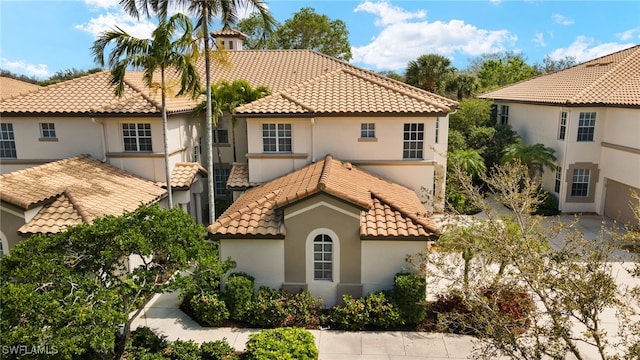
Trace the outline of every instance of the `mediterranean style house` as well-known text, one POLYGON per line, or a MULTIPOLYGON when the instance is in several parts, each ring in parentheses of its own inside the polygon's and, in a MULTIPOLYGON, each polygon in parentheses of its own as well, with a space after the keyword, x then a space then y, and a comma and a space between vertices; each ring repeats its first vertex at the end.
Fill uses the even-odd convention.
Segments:
POLYGON ((495 100, 499 122, 510 125, 529 144, 540 143, 555 150, 557 161, 557 171, 544 173, 543 179, 545 188, 557 195, 560 211, 603 214, 624 224, 640 226, 634 218, 632 207, 639 205, 639 200, 633 194, 640 195, 640 45, 586 62, 558 72, 534 78, 484 94, 480 97, 495 100))
MULTIPOLYGON (((309 50, 241 50, 243 34, 230 30, 213 33, 227 49, 228 63, 214 64, 210 70, 212 80, 246 80, 254 87, 267 86, 272 95, 237 108, 233 118, 227 113, 214 128, 214 175, 216 196, 226 196, 236 201, 209 229, 211 238, 221 240, 221 256, 232 256, 240 268, 256 276, 258 284, 289 288, 308 288, 332 302, 345 293, 357 295, 392 286, 393 275, 402 269, 405 256, 425 249, 427 241, 435 238, 436 230, 428 216, 444 207, 448 114, 458 106, 456 102, 309 50), (325 260, 320 276, 316 276, 317 256, 325 260), (256 223, 269 223, 268 229, 254 229, 256 223), (320 238, 322 251, 316 252, 315 239, 320 238)), ((86 154, 94 161, 150 182, 165 192, 162 130, 158 92, 145 88, 139 72, 128 72, 123 97, 114 97, 109 72, 101 72, 0 101, 2 184, 15 173, 86 154)), ((169 153, 174 201, 198 219, 207 219, 200 214, 206 207, 206 187, 202 187, 206 152, 202 149, 205 117, 193 111, 202 98, 171 97, 167 102, 169 117, 169 153)), ((19 206, 2 197, 2 204, 17 213, 32 208, 19 206)), ((44 206, 56 198, 52 195, 38 201, 44 206)), ((135 193, 135 186, 130 182, 128 192, 135 193)), ((55 194, 63 194, 65 187, 60 186, 55 194)), ((204 63, 198 65, 204 78, 204 63)))

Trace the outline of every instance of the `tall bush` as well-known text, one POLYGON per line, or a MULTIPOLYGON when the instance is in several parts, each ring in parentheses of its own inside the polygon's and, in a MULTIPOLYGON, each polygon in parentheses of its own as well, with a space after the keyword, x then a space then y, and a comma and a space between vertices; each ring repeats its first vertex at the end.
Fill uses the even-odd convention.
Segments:
POLYGON ((225 288, 224 297, 231 319, 239 321, 244 321, 247 313, 250 309, 253 295, 254 283, 255 278, 252 276, 245 273, 231 273, 225 284, 225 288))
POLYGON ((426 315, 426 279, 422 276, 412 273, 397 273, 394 279, 394 297, 399 309, 400 313, 406 324, 417 324, 423 321, 426 315))
POLYGON ((246 360, 311 360, 318 359, 318 352, 313 335, 309 331, 299 328, 280 328, 276 329, 269 329, 263 330, 258 333, 251 335, 246 345, 246 360))

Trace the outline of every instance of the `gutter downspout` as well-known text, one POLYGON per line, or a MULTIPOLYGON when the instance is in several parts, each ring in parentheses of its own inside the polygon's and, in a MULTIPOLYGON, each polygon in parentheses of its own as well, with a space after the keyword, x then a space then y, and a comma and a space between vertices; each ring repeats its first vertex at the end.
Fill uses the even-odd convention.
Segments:
POLYGON ((107 160, 106 145, 106 137, 104 127, 104 123, 102 122, 97 121, 95 117, 91 118, 92 123, 96 124, 96 125, 100 126, 102 145, 102 149, 103 157, 101 160, 102 162, 106 162, 107 160))
POLYGON ((311 158, 312 163, 315 163, 316 162, 315 151, 315 130, 314 132, 315 124, 315 118, 311 117, 313 118, 310 118, 311 130, 311 154, 312 160, 311 158))

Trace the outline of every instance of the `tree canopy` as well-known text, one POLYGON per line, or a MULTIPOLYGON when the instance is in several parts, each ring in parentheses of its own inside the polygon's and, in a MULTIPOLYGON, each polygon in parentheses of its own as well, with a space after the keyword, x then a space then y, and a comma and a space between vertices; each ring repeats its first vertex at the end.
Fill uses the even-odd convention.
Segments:
POLYGON ((426 54, 419 57, 415 60, 409 62, 405 75, 405 80, 407 84, 435 93, 442 93, 447 82, 455 73, 455 69, 448 58, 437 54, 426 54))
POLYGON ((204 241, 206 230, 181 209, 163 210, 155 206, 145 206, 117 217, 111 216, 95 219, 94 223, 74 226, 56 234, 38 234, 19 243, 11 252, 0 259, 0 292, 2 303, 0 310, 0 328, 4 345, 39 344, 54 347, 58 358, 68 358, 82 354, 91 358, 119 358, 123 353, 133 318, 130 313, 138 314, 144 301, 154 294, 165 291, 172 286, 174 272, 187 269, 192 261, 209 258, 217 260, 217 252, 204 241))

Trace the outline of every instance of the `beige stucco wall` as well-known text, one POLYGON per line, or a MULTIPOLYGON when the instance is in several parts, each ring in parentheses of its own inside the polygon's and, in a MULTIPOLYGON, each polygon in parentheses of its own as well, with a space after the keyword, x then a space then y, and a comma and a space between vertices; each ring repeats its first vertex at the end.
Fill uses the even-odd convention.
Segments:
MULTIPOLYGON (((518 134, 529 144, 542 143, 554 149, 558 160, 557 164, 563 168, 562 187, 559 196, 561 210, 565 212, 590 212, 603 213, 606 193, 604 178, 612 179, 636 187, 640 187, 640 124, 640 110, 636 109, 596 107, 571 107, 532 105, 497 102, 509 106, 509 123, 518 134), (567 202, 567 188, 572 183, 567 170, 578 163, 589 163, 597 165, 599 176, 591 181, 591 186, 595 186, 593 202, 567 202), (577 142, 577 130, 580 112, 596 112, 596 124, 593 142, 577 142), (565 140, 557 140, 561 110, 567 112, 567 126, 565 140)), ((547 169, 543 177, 545 189, 553 191, 556 173, 547 169)))
POLYGON ((415 254, 426 250, 427 245, 427 241, 374 240, 362 240, 362 281, 364 294, 381 289, 393 289, 394 275, 403 271, 407 271, 407 264, 405 260, 407 255, 415 254))
POLYGON ((2 166, 0 170, 3 174, 41 164, 48 161, 61 159, 82 154, 89 154, 99 159, 104 158, 103 144, 100 126, 91 122, 91 117, 11 117, 3 116, 1 122, 13 124, 16 149, 17 160, 2 160, 2 166), (54 141, 41 139, 40 123, 55 123, 56 138, 54 141))
POLYGON ((267 286, 273 288, 280 288, 285 280, 284 274, 285 270, 284 247, 284 240, 271 240, 261 239, 257 240, 247 239, 225 239, 220 241, 220 255, 223 260, 229 257, 237 263, 237 267, 232 271, 239 272, 245 272, 255 277, 255 285, 257 289, 260 286, 267 286))

